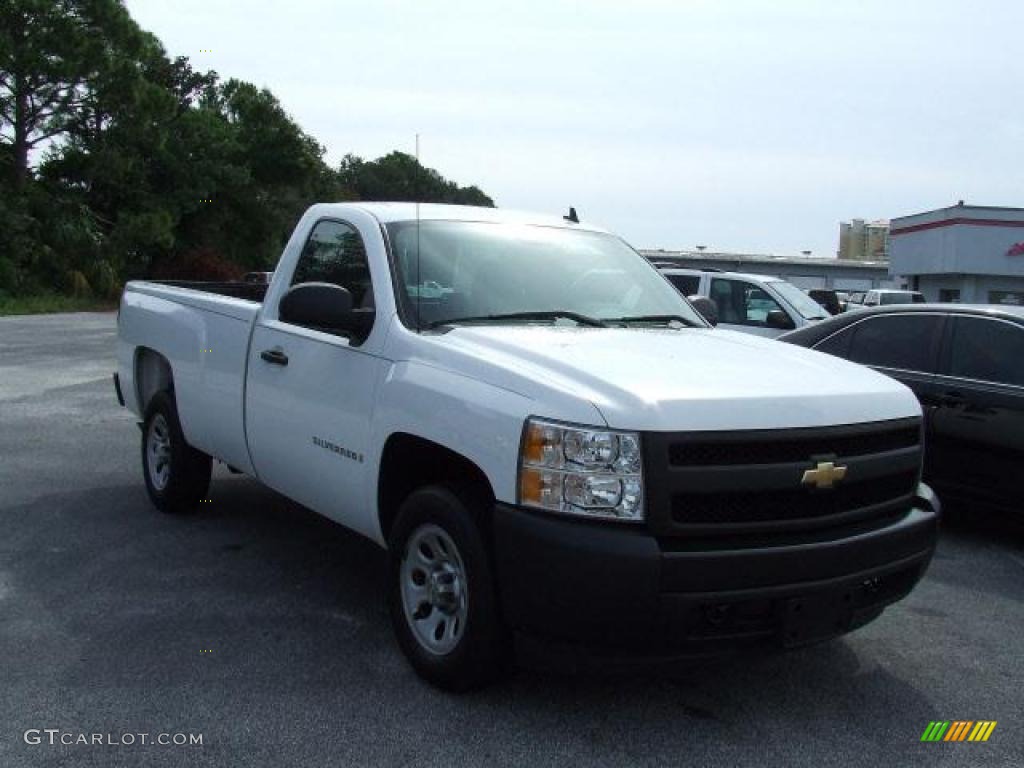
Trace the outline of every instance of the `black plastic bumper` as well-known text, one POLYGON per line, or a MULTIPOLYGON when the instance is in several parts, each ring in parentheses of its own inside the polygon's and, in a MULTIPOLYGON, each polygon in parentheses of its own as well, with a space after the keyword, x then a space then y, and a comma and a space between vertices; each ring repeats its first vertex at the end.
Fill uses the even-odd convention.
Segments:
POLYGON ((698 654, 749 642, 768 641, 794 646, 842 634, 873 619, 885 606, 905 596, 922 576, 934 552, 940 509, 932 491, 923 485, 913 507, 876 528, 850 535, 793 543, 725 548, 712 542, 661 541, 639 527, 594 524, 539 514, 499 503, 494 515, 494 544, 502 608, 506 620, 515 631, 536 637, 617 651, 625 649, 655 656, 698 654))

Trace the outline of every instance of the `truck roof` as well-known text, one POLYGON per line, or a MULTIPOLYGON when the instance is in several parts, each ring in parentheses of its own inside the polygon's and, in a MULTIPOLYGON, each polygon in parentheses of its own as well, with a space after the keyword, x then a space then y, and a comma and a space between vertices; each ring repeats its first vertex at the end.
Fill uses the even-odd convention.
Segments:
POLYGON ((739 278, 747 280, 751 282, 785 282, 785 280, 777 275, 773 275, 715 270, 703 269, 688 267, 665 267, 658 270, 666 274, 680 274, 697 275, 707 273, 714 277, 724 277, 739 278))
MULTIPOLYGON (((585 223, 571 223, 559 215, 548 215, 515 210, 472 206, 425 203, 419 205, 418 217, 423 220, 471 221, 533 225, 602 232, 607 230, 585 223)), ((417 204, 404 202, 358 202, 322 203, 312 206, 324 215, 342 216, 348 210, 357 209, 370 214, 385 224, 393 222, 415 220, 417 216, 417 204)))

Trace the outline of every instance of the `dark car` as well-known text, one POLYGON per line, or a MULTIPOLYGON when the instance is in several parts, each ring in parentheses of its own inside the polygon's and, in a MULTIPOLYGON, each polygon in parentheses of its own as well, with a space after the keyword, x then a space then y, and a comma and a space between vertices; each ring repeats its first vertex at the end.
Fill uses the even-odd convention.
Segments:
POLYGON ((1024 502, 1024 485, 1018 482, 1017 473, 1024 471, 1024 307, 945 304, 904 304, 878 307, 841 315, 781 336, 780 340, 817 350, 868 365, 904 383, 914 391, 922 405, 926 423, 925 480, 939 491, 944 500, 968 500, 1018 512, 1024 502))
POLYGON ((837 315, 844 311, 843 305, 836 291, 831 289, 810 289, 807 294, 825 309, 832 315, 837 315))

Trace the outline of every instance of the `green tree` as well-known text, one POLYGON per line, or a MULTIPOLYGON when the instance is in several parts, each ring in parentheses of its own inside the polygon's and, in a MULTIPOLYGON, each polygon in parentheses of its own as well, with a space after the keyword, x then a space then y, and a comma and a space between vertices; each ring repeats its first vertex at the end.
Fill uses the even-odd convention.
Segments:
POLYGON ((493 205, 477 187, 461 187, 399 152, 368 162, 348 155, 337 171, 324 162, 324 148, 288 115, 272 92, 239 80, 221 81, 216 73, 195 71, 186 57, 170 58, 158 40, 138 27, 119 0, 0 0, 0 180, 0 266, 0 293, 30 293, 47 290, 114 295, 122 278, 143 276, 224 277, 273 264, 301 213, 314 201, 356 199, 416 200, 493 205))
POLYGON ((128 38, 139 33, 119 0, 1 0, 0 5, 0 138, 11 146, 10 175, 19 189, 27 181, 31 150, 68 133, 89 115, 85 107, 92 79, 110 62, 112 53, 128 38))
POLYGON ((340 183, 359 199, 370 201, 420 202, 446 203, 494 207, 493 201, 476 186, 463 187, 445 179, 435 170, 425 167, 412 155, 396 151, 372 161, 365 161, 353 155, 345 155, 339 169, 340 183))

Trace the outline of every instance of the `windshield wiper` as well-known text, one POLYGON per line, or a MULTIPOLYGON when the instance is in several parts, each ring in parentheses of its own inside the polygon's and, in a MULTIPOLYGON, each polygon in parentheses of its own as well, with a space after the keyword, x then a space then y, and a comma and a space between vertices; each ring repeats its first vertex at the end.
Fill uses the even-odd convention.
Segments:
POLYGON ((519 320, 555 320, 563 318, 571 320, 582 326, 597 327, 607 327, 607 323, 603 320, 574 312, 565 310, 553 310, 549 311, 534 311, 460 317, 436 321, 429 323, 424 327, 431 329, 444 325, 460 323, 483 323, 496 321, 519 320))
POLYGON ((629 323, 633 322, 662 323, 667 324, 671 322, 678 322, 688 327, 704 327, 690 319, 677 315, 641 315, 637 316, 629 316, 614 318, 609 318, 604 321, 607 323, 629 323))

